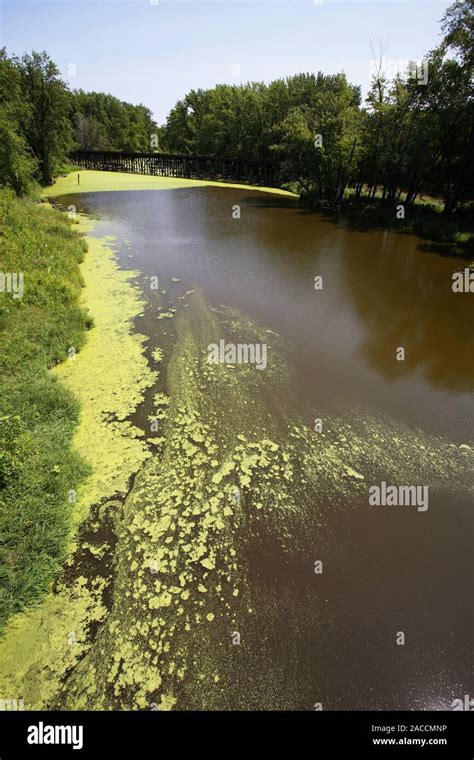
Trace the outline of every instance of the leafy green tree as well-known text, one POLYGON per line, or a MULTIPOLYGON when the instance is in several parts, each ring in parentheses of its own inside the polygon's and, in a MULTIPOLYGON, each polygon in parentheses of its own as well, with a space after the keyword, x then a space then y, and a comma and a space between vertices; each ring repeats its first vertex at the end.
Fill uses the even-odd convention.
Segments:
POLYGON ((13 61, 7 57, 5 49, 1 49, 0 54, 0 185, 4 187, 11 187, 17 195, 25 195, 31 192, 35 184, 34 179, 37 168, 37 165, 23 136, 20 127, 22 112, 26 107, 21 99, 21 90, 20 75, 18 69, 13 61))
POLYGON ((412 206, 419 195, 424 193, 444 199, 444 214, 451 215, 473 196, 474 184, 473 170, 474 130, 472 63, 474 12, 474 0, 463 3, 456 2, 448 10, 443 21, 445 37, 439 47, 429 53, 424 63, 427 73, 427 81, 420 81, 414 76, 413 66, 406 72, 401 73, 390 83, 380 69, 373 80, 362 119, 362 144, 356 173, 355 196, 359 199, 364 188, 369 199, 373 199, 378 191, 382 193, 382 199, 390 204, 403 198, 406 208, 412 206))
POLYGON ((59 77, 59 70, 46 53, 32 52, 31 56, 26 54, 16 62, 19 68, 22 96, 25 106, 22 112, 22 131, 38 163, 42 184, 51 184, 55 172, 61 163, 65 162, 72 145, 72 131, 69 118, 70 108, 70 94, 65 83, 59 77))
POLYGON ((73 91, 71 98, 72 106, 72 121, 74 141, 78 149, 91 150, 111 150, 136 152, 153 150, 156 146, 154 136, 158 135, 158 128, 152 117, 151 111, 143 105, 135 106, 120 100, 109 94, 92 92, 88 93, 81 90, 73 91))
POLYGON ((361 122, 359 106, 360 91, 348 83, 344 75, 328 76, 318 73, 318 75, 300 75, 287 80, 290 99, 293 104, 285 118, 273 129, 276 141, 272 147, 275 153, 283 156, 283 167, 286 181, 297 180, 307 192, 320 200, 340 201, 355 169, 360 149, 360 128, 361 122))
POLYGON ((445 51, 451 49, 457 54, 463 66, 472 69, 474 65, 474 0, 456 0, 447 10, 442 21, 442 28, 445 35, 441 48, 445 51))

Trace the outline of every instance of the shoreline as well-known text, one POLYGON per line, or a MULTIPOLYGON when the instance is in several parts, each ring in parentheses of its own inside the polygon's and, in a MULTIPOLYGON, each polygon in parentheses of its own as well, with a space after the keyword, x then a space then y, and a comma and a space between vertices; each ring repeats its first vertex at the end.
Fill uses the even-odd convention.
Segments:
POLYGON ((44 187, 41 194, 42 198, 55 198, 59 196, 80 193, 143 190, 169 190, 202 187, 216 187, 234 189, 245 189, 251 191, 258 191, 286 196, 294 198, 298 198, 297 194, 282 189, 259 186, 180 178, 172 178, 119 172, 99 171, 82 169, 78 171, 73 171, 64 176, 57 178, 52 186, 44 187), (81 184, 76 183, 79 173, 81 184))
POLYGON ((405 219, 398 220, 394 215, 394 211, 386 206, 378 199, 370 201, 363 198, 356 204, 350 197, 346 198, 336 207, 324 203, 312 204, 307 198, 289 190, 260 186, 222 182, 94 170, 81 169, 70 171, 67 175, 56 178, 54 184, 43 188, 41 194, 42 201, 53 200, 62 196, 83 193, 155 190, 174 190, 204 187, 214 187, 263 192, 299 200, 300 207, 311 213, 320 214, 336 225, 343 219, 354 229, 366 231, 373 229, 388 229, 393 232, 413 235, 420 239, 427 251, 461 259, 474 261, 474 236, 463 218, 447 219, 428 204, 416 204, 405 219), (77 184, 78 173, 81 184, 77 184))
POLYGON ((76 666, 90 647, 94 630, 106 617, 111 581, 109 569, 113 560, 115 527, 120 518, 122 503, 133 485, 133 477, 151 454, 142 432, 128 420, 141 402, 144 391, 155 381, 156 372, 151 369, 145 355, 145 337, 133 331, 133 321, 143 311, 144 299, 134 284, 136 273, 120 269, 109 238, 95 238, 88 235, 95 227, 94 219, 81 215, 72 227, 87 244, 87 251, 79 268, 84 285, 79 303, 93 318, 93 326, 87 332, 84 346, 71 357, 52 367, 51 372, 80 405, 79 419, 72 438, 73 449, 89 464, 91 471, 79 485, 74 495, 64 561, 48 592, 7 621, 0 644, 0 692, 22 696, 26 709, 45 709, 57 693, 66 674, 76 666), (99 524, 103 526, 95 537, 94 533, 99 524))

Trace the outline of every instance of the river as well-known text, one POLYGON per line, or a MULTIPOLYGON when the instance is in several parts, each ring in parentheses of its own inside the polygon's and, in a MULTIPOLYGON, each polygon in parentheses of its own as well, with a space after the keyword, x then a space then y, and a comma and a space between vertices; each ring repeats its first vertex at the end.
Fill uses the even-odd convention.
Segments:
MULTIPOLYGON (((165 393, 177 407, 165 424, 165 451, 179 415, 200 395, 192 414, 215 445, 212 467, 221 467, 241 441, 266 449, 260 460, 273 474, 267 482, 252 463, 240 473, 238 539, 214 543, 220 577, 207 576, 207 583, 220 590, 202 608, 214 629, 204 636, 176 625, 176 618, 159 621, 179 638, 171 672, 161 676, 178 709, 450 709, 453 700, 468 694, 469 648, 472 635, 472 450, 474 370, 471 295, 452 292, 452 273, 465 267, 464 261, 443 256, 417 237, 381 230, 360 230, 301 208, 294 198, 249 189, 192 187, 182 189, 86 193, 60 197, 60 203, 99 219, 94 236, 113 236, 120 267, 139 271, 138 284, 148 303, 133 329, 147 337, 147 355, 160 348, 164 370, 131 420, 151 437, 155 393, 165 393), (204 371, 210 338, 266 344, 267 366, 226 367, 228 381, 215 380, 204 371), (400 485, 428 485, 430 507, 368 505, 368 486, 384 482, 400 485), (228 551, 238 562, 231 568, 239 580, 229 597, 219 589, 228 551), (281 462, 272 462, 273 446, 283 453, 281 462), (183 676, 172 677, 181 660, 183 676), (403 362, 396 358, 400 347, 406 352, 403 362)), ((139 599, 133 608, 126 602, 127 570, 119 558, 120 581, 115 587, 115 618, 124 617, 129 625, 152 624, 139 599)), ((136 514, 153 490, 139 473, 127 515, 136 514)), ((147 468, 159 488, 163 472, 158 461, 147 468)), ((110 642, 90 657, 95 667, 111 646, 110 642)), ((118 551, 130 559, 133 547, 119 540, 118 551)), ((204 457, 199 465, 204 484, 211 471, 204 457)), ((201 501, 204 486, 193 486, 196 504, 201 501)), ((81 689, 72 675, 71 694, 81 689)))

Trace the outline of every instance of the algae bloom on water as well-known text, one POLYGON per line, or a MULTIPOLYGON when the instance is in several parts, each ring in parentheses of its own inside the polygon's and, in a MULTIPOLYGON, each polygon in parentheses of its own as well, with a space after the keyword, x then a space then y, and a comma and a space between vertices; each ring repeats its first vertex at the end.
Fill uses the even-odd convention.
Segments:
MULTIPOLYGON (((327 220, 316 219, 250 188, 217 188, 206 183, 82 172, 80 188, 87 194, 88 217, 79 214, 73 230, 57 210, 36 209, 35 224, 55 219, 72 255, 64 260, 64 284, 50 279, 47 245, 39 259, 49 294, 61 290, 62 329, 50 358, 50 345, 37 357, 40 388, 32 371, 21 378, 38 415, 38 428, 27 429, 28 409, 9 401, 3 420, 11 468, 45 435, 48 467, 33 458, 36 476, 43 466, 48 476, 34 482, 56 494, 61 509, 42 514, 49 500, 35 498, 36 520, 17 526, 19 538, 30 530, 35 542, 61 516, 54 551, 55 563, 22 609, 12 609, 0 646, 0 693, 22 695, 26 709, 93 710, 312 710, 315 688, 326 691, 328 704, 336 709, 356 705, 367 647, 376 661, 387 645, 374 617, 389 616, 387 627, 400 624, 384 607, 386 588, 397 615, 401 602, 399 577, 393 578, 394 550, 402 546, 412 573, 413 600, 426 579, 413 557, 410 535, 427 542, 432 534, 413 518, 429 518, 431 529, 441 531, 444 504, 462 504, 474 453, 471 444, 415 424, 386 401, 386 385, 394 395, 412 382, 409 371, 385 375, 374 359, 405 324, 386 321, 385 303, 393 294, 368 305, 360 294, 351 231, 338 230, 341 248, 333 256, 334 230, 327 220), (370 502, 371 487, 384 484, 429 484, 430 509, 393 512, 370 502), (236 194, 248 217, 248 226, 232 227, 228 200, 236 194), (312 268, 324 269, 324 288, 314 296, 312 268), (342 698, 334 684, 333 669, 346 679, 342 698), (315 226, 315 251, 308 249, 307 234, 315 226), (161 289, 151 293, 150 275, 159 279, 161 289), (340 298, 349 317, 341 326, 340 298), (53 446, 56 431, 68 430, 53 446)), ((364 704, 388 698, 383 685, 368 672, 364 704)), ((375 238, 367 271, 377 285, 388 260, 376 265, 380 244, 375 238)), ((35 319, 34 312, 18 346, 27 353, 35 319)), ((40 292, 25 277, 25 299, 40 292)), ((72 189, 67 177, 51 193, 72 189)), ((420 359, 419 374, 426 372, 430 357, 420 359)), ((438 376, 436 392, 449 396, 438 376)), ((364 247, 375 237, 363 234, 364 247)), ((7 308, 20 309, 13 297, 7 308)))

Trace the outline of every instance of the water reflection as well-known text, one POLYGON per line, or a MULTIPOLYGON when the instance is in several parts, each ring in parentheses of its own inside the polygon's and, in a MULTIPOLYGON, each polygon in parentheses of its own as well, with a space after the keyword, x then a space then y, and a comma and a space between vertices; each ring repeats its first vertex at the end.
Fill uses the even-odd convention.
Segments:
POLYGON ((467 435, 473 420, 469 394, 474 385, 472 314, 472 296, 451 291, 451 275, 462 262, 420 250, 420 241, 415 237, 381 230, 365 231, 350 229, 341 219, 339 225, 301 208, 291 198, 243 189, 209 187, 163 191, 99 193, 62 199, 64 204, 80 202, 104 219, 97 234, 116 233, 132 242, 121 258, 122 265, 137 267, 146 274, 159 274, 163 282, 177 276, 188 287, 200 287, 213 305, 224 303, 244 310, 272 329, 288 337, 295 349, 297 367, 308 396, 352 395, 433 432, 467 435), (314 291, 314 276, 323 275, 323 291, 314 291), (396 361, 395 353, 398 346, 405 348, 405 361, 396 361), (235 206, 240 207, 240 219, 232 217, 235 206))
POLYGON ((343 284, 354 305, 356 314, 366 328, 360 351, 365 360, 389 381, 420 371, 430 386, 456 391, 471 391, 474 386, 473 358, 474 352, 474 334, 472 330, 472 301, 467 294, 453 293, 451 275, 459 266, 459 261, 443 258, 418 250, 413 240, 401 235, 390 235, 383 237, 378 232, 367 253, 352 249, 351 254, 344 257, 343 284), (405 348, 405 361, 394 361, 395 348, 401 346, 405 348))

